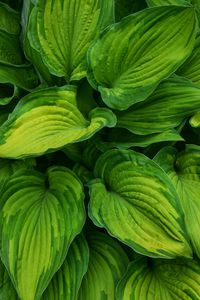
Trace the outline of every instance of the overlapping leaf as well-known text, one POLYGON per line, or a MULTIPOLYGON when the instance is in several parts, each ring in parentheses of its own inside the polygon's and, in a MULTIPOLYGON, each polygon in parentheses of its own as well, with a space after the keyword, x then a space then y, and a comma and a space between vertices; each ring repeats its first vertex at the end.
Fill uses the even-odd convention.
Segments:
POLYGON ((60 267, 66 256, 68 248, 73 239, 81 231, 85 218, 85 213, 83 203, 83 193, 82 186, 76 177, 70 170, 63 167, 51 167, 47 172, 46 176, 35 171, 22 171, 14 174, 9 180, 1 194, 0 200, 2 209, 0 213, 1 217, 0 229, 1 235, 1 257, 14 283, 21 300, 39 300, 54 274, 60 267))
POLYGON ((173 185, 168 177, 160 167, 144 155, 138 153, 130 150, 110 150, 103 154, 97 161, 95 168, 95 177, 98 178, 90 182, 90 197, 89 214, 95 225, 106 228, 110 234, 129 246, 137 252, 149 256, 171 258, 178 256, 191 256, 191 250, 185 235, 181 208, 179 202, 178 196, 173 185))
POLYGON ((0 262, 0 299, 3 300, 20 300, 12 283, 9 276, 7 271, 5 267, 1 261, 0 262))
POLYGON ((200 266, 199 262, 192 260, 180 260, 180 259, 169 261, 171 260, 151 260, 147 258, 143 259, 140 259, 130 264, 126 273, 120 282, 117 288, 117 293, 116 300, 130 300, 134 299, 141 300, 153 300, 157 299, 168 300, 200 300, 200 266))
POLYGON ((30 25, 28 35, 32 47, 42 53, 42 58, 51 73, 62 78, 64 76, 68 81, 77 80, 86 76, 86 52, 92 41, 99 33, 106 26, 113 20, 113 0, 108 1, 100 0, 93 0, 89 1, 81 0, 67 0, 63 1, 61 0, 55 1, 39 0, 36 5, 31 14, 30 25))
POLYGON ((186 225, 194 250, 200 259, 200 241, 197 233, 199 232, 200 228, 200 203, 199 199, 200 187, 200 147, 193 145, 187 145, 186 149, 182 153, 177 153, 175 148, 168 147, 163 149, 159 152, 155 158, 155 160, 166 172, 170 177, 179 195, 184 212, 186 225))
POLYGON ((96 108, 89 113, 89 120, 86 120, 78 109, 76 102, 76 88, 73 86, 65 86, 61 88, 52 88, 41 90, 31 93, 19 101, 14 110, 10 115, 8 120, 0 127, 0 157, 4 157, 17 158, 27 156, 36 156, 44 153, 48 151, 54 151, 68 144, 90 138, 95 133, 105 126, 111 127, 115 125, 116 121, 115 115, 109 110, 105 108, 96 108))
POLYGON ((87 271, 89 259, 89 251, 86 240, 85 240, 84 236, 80 235, 73 241, 70 247, 66 258, 63 264, 59 270, 54 276, 51 282, 43 295, 42 300, 78 300, 78 294, 83 277, 87 271))
POLYGON ((6 32, 11 34, 18 35, 20 32, 20 14, 14 10, 12 9, 7 5, 1 2, 0 3, 0 17, 1 15, 0 22, 0 30, 6 31, 6 32))
POLYGON ((178 77, 173 77, 162 82, 153 94, 153 95, 148 98, 148 100, 123 112, 118 113, 118 126, 129 130, 133 133, 141 135, 145 135, 150 134, 161 132, 177 127, 183 120, 192 115, 200 109, 200 86, 196 85, 192 83, 188 80, 177 76, 178 77))
POLYGON ((173 6, 167 7, 158 7, 144 10, 136 14, 131 15, 125 18, 120 22, 110 26, 102 33, 100 37, 89 50, 88 59, 89 67, 88 78, 92 86, 98 90, 101 94, 102 98, 106 105, 114 109, 123 110, 138 102, 145 100, 154 90, 161 80, 167 77, 178 68, 191 52, 194 45, 196 32, 195 27, 195 13, 193 8, 188 8, 173 6))
POLYGON ((193 82, 199 85, 200 85, 200 35, 199 35, 196 40, 194 49, 193 49, 192 53, 189 57, 177 72, 177 74, 178 74, 189 79, 193 82))
POLYGON ((90 255, 88 270, 83 280, 79 294, 78 300, 100 300, 104 299, 115 300, 115 289, 118 282, 122 276, 125 272, 128 264, 128 260, 127 256, 124 251, 118 243, 107 235, 98 232, 88 233, 88 241, 89 245, 90 255))

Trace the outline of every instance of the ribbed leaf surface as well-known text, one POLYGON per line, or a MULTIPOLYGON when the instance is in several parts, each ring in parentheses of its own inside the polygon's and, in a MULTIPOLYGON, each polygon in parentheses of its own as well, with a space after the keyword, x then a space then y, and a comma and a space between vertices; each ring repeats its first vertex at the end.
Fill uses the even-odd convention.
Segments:
POLYGON ((177 77, 173 77, 161 83, 154 93, 145 102, 132 107, 125 111, 117 114, 118 120, 118 126, 129 130, 133 133, 141 135, 145 135, 150 134, 161 132, 174 128, 181 124, 182 121, 196 112, 200 110, 200 86, 194 84, 188 80, 181 78, 177 77))
POLYGON ((104 299, 115 300, 115 289, 118 282, 125 272, 128 264, 128 260, 127 256, 124 251, 118 243, 110 237, 104 234, 96 232, 88 233, 88 241, 89 245, 90 255, 88 270, 83 280, 79 294, 78 300, 100 300, 104 299))
POLYGON ((88 78, 93 87, 97 89, 101 94, 102 98, 106 105, 112 108, 120 110, 126 109, 135 103, 145 100, 154 90, 161 80, 165 79, 178 68, 191 52, 194 45, 196 32, 195 27, 195 12, 193 8, 188 8, 172 6, 166 7, 158 7, 144 10, 136 14, 130 15, 119 22, 107 28, 89 50, 88 59, 89 67, 88 74, 88 78))
POLYGON ((89 214, 95 225, 106 228, 109 233, 114 236, 137 252, 148 256, 157 257, 172 258, 178 256, 191 256, 191 250, 185 235, 181 209, 178 196, 173 185, 168 177, 160 167, 144 155, 128 150, 110 150, 103 154, 97 161, 95 168, 95 177, 98 178, 90 183, 90 197, 89 214))
POLYGON ((70 247, 66 258, 63 264, 59 270, 54 276, 51 282, 43 295, 42 300, 78 300, 78 293, 83 277, 87 271, 89 259, 89 251, 87 243, 84 236, 80 235, 73 241, 70 247))
POLYGON ((42 58, 51 73, 60 77, 65 77, 68 81, 80 79, 86 75, 86 52, 92 41, 99 33, 106 26, 113 20, 113 0, 106 1, 102 0, 92 0, 88 1, 82 0, 61 0, 55 1, 39 0, 36 5, 31 14, 30 25, 28 35, 32 46, 37 50, 42 53, 42 58))
POLYGON ((85 219, 85 213, 83 203, 83 191, 82 186, 78 180, 72 172, 64 167, 51 167, 47 172, 46 176, 35 171, 23 171, 12 175, 1 193, 0 201, 1 209, 0 215, 1 257, 15 285, 21 300, 39 300, 55 272, 59 269, 65 258, 69 247, 74 238, 82 229, 85 219))
POLYGON ((200 300, 200 266, 199 262, 192 260, 159 260, 141 259, 130 264, 126 273, 120 282, 117 288, 117 295, 116 300, 153 300, 157 299, 162 300, 200 300))
POLYGON ((200 241, 197 233, 200 231, 200 203, 199 199, 200 187, 200 147, 193 145, 187 145, 186 150, 178 154, 176 149, 169 147, 162 149, 157 155, 154 160, 163 168, 170 177, 179 195, 184 212, 186 225, 194 250, 200 259, 200 241))
POLYGON ((0 138, 1 142, 0 149, 0 157, 8 157, 17 158, 27 156, 36 156, 49 151, 54 151, 70 143, 84 140, 89 138, 95 133, 105 126, 111 127, 115 125, 116 121, 115 115, 109 110, 105 108, 97 108, 91 111, 89 116, 89 120, 86 120, 78 109, 76 102, 76 88, 73 86, 65 86, 61 88, 51 88, 37 91, 29 94, 18 103, 6 122, 2 126, 0 130, 0 138))

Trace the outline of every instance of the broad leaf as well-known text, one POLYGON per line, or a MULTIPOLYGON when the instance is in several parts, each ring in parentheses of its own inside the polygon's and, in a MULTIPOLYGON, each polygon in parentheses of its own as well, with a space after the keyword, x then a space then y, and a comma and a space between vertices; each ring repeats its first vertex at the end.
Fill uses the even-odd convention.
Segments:
POLYGON ((186 227, 188 232, 194 249, 200 259, 200 242, 198 234, 200 230, 200 203, 199 199, 200 189, 200 147, 193 145, 187 145, 186 149, 182 153, 177 153, 175 148, 168 147, 161 150, 157 155, 154 160, 164 169, 171 179, 179 195, 184 212, 186 227))
POLYGON ((157 257, 172 258, 178 256, 191 257, 191 250, 185 234, 181 208, 178 196, 173 185, 168 177, 160 167, 144 155, 130 150, 110 150, 103 154, 97 161, 94 172, 96 179, 90 182, 90 195, 89 216, 97 226, 106 228, 109 233, 139 253, 153 257, 157 257))
POLYGON ((22 22, 21 20, 22 28, 22 34, 24 50, 26 56, 32 63, 36 69, 40 76, 41 80, 41 81, 45 81, 50 85, 54 84, 53 83, 53 76, 49 73, 48 69, 42 60, 42 54, 31 47, 30 43, 28 39, 28 27, 30 14, 34 6, 32 2, 34 1, 30 0, 25 0, 27 1, 23 1, 22 16, 22 22))
POLYGON ((34 48, 42 54, 42 58, 51 73, 60 77, 65 77, 67 81, 77 80, 86 76, 86 54, 87 50, 94 38, 98 36, 100 31, 110 23, 113 19, 113 0, 108 1, 100 0, 90 0, 89 2, 84 0, 66 0, 64 1, 60 0, 56 1, 38 0, 36 7, 32 10, 28 35, 32 47, 34 48), (54 21, 58 19, 58 23, 54 21))
POLYGON ((105 126, 112 127, 116 124, 116 117, 111 111, 105 108, 96 108, 89 113, 89 120, 86 120, 77 108, 76 99, 76 88, 73 86, 65 86, 61 88, 52 88, 36 91, 29 94, 19 101, 14 110, 10 115, 8 120, 0 127, 0 157, 18 158, 28 156, 36 156, 51 151, 51 152, 61 148, 67 144, 85 140, 89 138, 98 131, 105 126))
POLYGON ((89 70, 88 71, 88 78, 92 86, 100 92, 103 100, 107 106, 115 109, 122 110, 126 109, 135 103, 145 100, 155 89, 161 80, 165 79, 179 67, 191 52, 194 45, 196 32, 195 27, 195 12, 193 8, 188 8, 173 6, 167 7, 158 7, 144 10, 136 14, 131 15, 125 18, 120 22, 110 26, 102 33, 100 37, 89 50, 88 57, 89 70))
POLYGON ((125 272, 128 264, 128 260, 127 256, 124 251, 121 247, 117 242, 107 235, 98 232, 88 233, 88 239, 90 254, 88 270, 83 280, 79 294, 78 300, 100 300, 104 299, 115 300, 115 288, 119 280, 125 272))
POLYGON ((63 264, 56 274, 55 274, 48 287, 44 293, 42 300, 78 300, 78 294, 81 284, 83 277, 87 271, 89 259, 89 251, 86 240, 85 240, 84 236, 80 235, 73 241, 70 247, 66 258, 63 264))
POLYGON ((180 136, 176 130, 170 130, 159 133, 152 134, 146 135, 138 135, 134 134, 127 130, 122 128, 114 128, 107 132, 106 131, 105 135, 98 137, 97 143, 97 147, 104 152, 106 150, 114 148, 123 149, 127 149, 129 148, 138 146, 139 147, 146 147, 154 143, 164 142, 165 141, 183 141, 184 139, 180 136))
POLYGON ((178 260, 153 260, 146 258, 142 258, 130 264, 126 273, 117 286, 117 293, 116 300, 131 300, 135 299, 140 300, 153 300, 157 299, 162 300, 200 300, 200 266, 199 262, 192 260, 176 259, 178 260))
POLYGON ((192 53, 182 66, 177 70, 177 74, 178 74, 189 79, 193 82, 199 85, 200 85, 200 35, 199 35, 196 40, 194 49, 193 49, 192 53))
POLYGON ((20 14, 14 10, 12 9, 7 5, 1 2, 0 3, 0 17, 1 15, 0 22, 0 30, 6 31, 6 32, 11 34, 18 35, 20 32, 20 14))
POLYGON ((192 115, 196 112, 200 110, 200 86, 194 84, 188 80, 177 76, 166 80, 162 82, 156 90, 145 102, 138 104, 123 112, 119 112, 117 115, 118 119, 118 127, 125 128, 129 130, 133 133, 140 135, 146 135, 165 131, 176 127, 181 124, 183 120, 192 115))
POLYGON ((72 172, 64 167, 52 167, 48 170, 46 175, 37 172, 24 171, 16 173, 11 177, 5 186, 0 198, 1 211, 0 215, 1 257, 15 285, 21 300, 39 300, 55 272, 59 269, 65 258, 70 244, 74 238, 82 229, 85 219, 85 213, 83 203, 83 191, 82 186, 78 180, 72 172))
POLYGON ((30 90, 34 88, 38 85, 38 78, 32 66, 30 65, 25 64, 21 65, 11 65, 0 63, 0 83, 10 84, 14 86, 15 89, 15 85, 16 86, 26 90, 30 90))

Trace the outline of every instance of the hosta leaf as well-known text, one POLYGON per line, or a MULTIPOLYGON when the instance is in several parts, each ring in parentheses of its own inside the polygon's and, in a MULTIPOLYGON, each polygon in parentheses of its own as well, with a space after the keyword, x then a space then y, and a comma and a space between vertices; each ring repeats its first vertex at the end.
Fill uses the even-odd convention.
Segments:
POLYGON ((160 132, 174 128, 181 124, 183 120, 192 115, 200 109, 200 86, 194 84, 188 80, 177 76, 166 80, 162 82, 153 94, 149 97, 147 101, 136 105, 132 107, 126 111, 118 113, 118 126, 129 130, 133 133, 141 135, 145 135, 160 132))
POLYGON ((135 299, 140 300, 153 300, 157 299, 162 300, 200 300, 200 266, 199 262, 192 260, 176 259, 178 260, 151 260, 147 258, 142 258, 130 264, 126 273, 117 286, 117 293, 116 300, 131 300, 135 299))
POLYGON ((9 34, 7 32, 0 30, 0 63, 5 63, 19 65, 23 63, 23 58, 20 47, 20 42, 18 36, 9 34))
POLYGON ((64 76, 69 81, 76 80, 85 77, 86 73, 86 52, 92 41, 99 33, 99 32, 111 22, 113 18, 113 0, 108 1, 100 0, 92 0, 88 1, 82 0, 68 0, 64 1, 60 0, 56 1, 38 0, 36 5, 31 14, 30 25, 28 35, 32 47, 42 53, 42 58, 51 73, 62 78, 64 76), (57 22, 54 20, 60 20, 57 22))
POLYGON ((200 35, 199 35, 196 40, 194 49, 193 49, 192 53, 182 66, 177 70, 177 74, 178 74, 189 79, 193 82, 199 85, 200 85, 200 35))
POLYGON ((178 5, 182 6, 186 5, 186 6, 191 4, 191 1, 189 0, 146 0, 147 3, 150 7, 155 6, 159 6, 174 5, 178 5))
POLYGON ((5 267, 1 261, 0 262, 0 300, 20 300, 14 287, 11 281, 7 271, 5 267))
POLYGON ((111 150, 104 153, 97 161, 94 172, 96 179, 90 182, 90 196, 89 215, 93 221, 97 226, 106 228, 110 234, 129 246, 134 250, 139 253, 153 257, 159 257, 172 258, 178 256, 191 256, 191 250, 186 239, 182 216, 182 211, 179 202, 178 196, 173 185, 168 177, 160 167, 144 155, 130 150, 111 150))
POLYGON ((200 203, 199 199, 200 187, 200 147, 193 145, 187 145, 185 150, 181 153, 177 153, 176 149, 169 147, 165 148, 158 153, 154 160, 163 168, 170 177, 179 195, 184 212, 186 225, 194 250, 200 259, 200 241, 197 233, 200 229, 200 203))
POLYGON ((20 14, 14 10, 12 9, 7 5, 1 2, 0 3, 0 17, 1 15, 0 22, 0 30, 3 30, 11 34, 16 34, 16 35, 20 33, 20 14))
POLYGON ((38 83, 38 78, 32 66, 30 65, 25 64, 21 65, 11 65, 0 63, 0 83, 10 84, 14 86, 15 89, 15 85, 16 86, 26 90, 30 90, 36 87, 38 83))
POLYGON ((128 264, 128 260, 127 256, 124 251, 118 243, 110 237, 104 234, 96 232, 88 234, 88 239, 90 254, 88 270, 83 280, 80 291, 78 299, 81 300, 100 300, 104 299, 115 300, 115 288, 119 280, 125 272, 128 264))
POLYGON ((1 126, 0 133, 0 138, 1 142, 0 147, 0 157, 20 158, 26 156, 36 156, 44 153, 48 151, 54 151, 68 144, 90 138, 95 133, 105 126, 111 127, 115 125, 116 121, 115 115, 109 110, 105 108, 97 108, 91 111, 89 115, 89 121, 85 119, 78 109, 76 103, 76 88, 73 86, 65 86, 61 88, 52 88, 36 91, 25 96, 16 106, 14 110, 10 115, 8 120, 1 126))
POLYGON ((164 131, 164 132, 146 135, 138 135, 134 134, 127 130, 122 128, 114 128, 105 134, 105 140, 103 135, 103 137, 98 139, 97 146, 103 151, 114 148, 123 149, 127 149, 131 147, 146 147, 154 143, 162 142, 167 141, 181 141, 184 139, 174 130, 164 131))
POLYGON ((51 282, 46 290, 43 295, 42 300, 78 300, 78 293, 83 277, 87 271, 89 259, 89 250, 86 241, 84 237, 80 235, 73 241, 70 247, 66 258, 62 266, 54 276, 51 282))
POLYGON ((82 186, 78 180, 72 172, 64 167, 51 167, 47 172, 46 176, 38 172, 30 171, 19 172, 11 176, 3 191, 0 198, 1 204, 0 223, 1 241, 1 257, 3 262, 8 270, 17 290, 21 300, 39 300, 43 292, 49 283, 53 275, 60 267, 66 256, 69 245, 77 234, 81 231, 85 218, 85 213, 83 203, 83 191, 82 186))
POLYGON ((41 78, 41 81, 45 81, 50 85, 54 84, 53 83, 53 76, 49 73, 48 69, 42 60, 42 54, 31 47, 30 43, 28 39, 28 29, 29 17, 33 7, 34 7, 33 2, 34 1, 28 0, 24 1, 23 0, 22 17, 22 22, 21 20, 22 26, 22 33, 24 50, 26 57, 32 62, 39 74, 41 78))
POLYGON ((101 94, 102 98, 106 105, 114 109, 123 110, 129 107, 133 104, 144 100, 152 93, 161 80, 167 77, 179 67, 192 51, 194 44, 196 32, 195 27, 195 13, 193 8, 189 8, 173 6, 167 7, 158 7, 144 10, 136 14, 126 17, 122 21, 107 28, 89 50, 88 59, 89 67, 88 74, 88 78, 92 86, 98 90, 101 94))

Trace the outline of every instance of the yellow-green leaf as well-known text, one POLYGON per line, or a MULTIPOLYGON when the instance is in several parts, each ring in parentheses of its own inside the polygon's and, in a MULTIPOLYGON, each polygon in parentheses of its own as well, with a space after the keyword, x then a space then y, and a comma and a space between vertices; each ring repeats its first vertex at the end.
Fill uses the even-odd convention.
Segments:
POLYGON ((74 238, 82 229, 85 219, 85 213, 83 199, 83 189, 81 184, 72 171, 63 167, 50 167, 45 175, 35 171, 23 171, 14 173, 14 175, 10 177, 1 194, 0 199, 1 210, 0 215, 0 250, 2 260, 6 267, 15 286, 21 300, 39 300, 54 274, 61 266, 66 256, 69 247, 74 238))
POLYGON ((186 225, 186 228, 190 237, 193 248, 199 258, 200 258, 200 242, 198 234, 200 230, 200 203, 199 199, 200 189, 200 147, 195 145, 187 145, 185 150, 179 153, 178 154, 175 148, 169 147, 164 148, 158 153, 154 159, 166 172, 170 178, 174 185, 180 198, 184 213, 184 217, 186 225))
POLYGON ((61 148, 67 144, 85 140, 89 138, 102 128, 106 126, 111 127, 115 126, 116 122, 116 117, 111 111, 105 108, 94 108, 89 114, 88 120, 86 120, 77 107, 76 100, 76 90, 75 86, 65 86, 60 88, 52 88, 36 91, 29 94, 19 101, 14 110, 10 115, 8 119, 0 128, 0 157, 19 158, 29 156, 36 156, 51 151, 51 152, 61 148))
POLYGON ((187 238, 183 221, 183 214, 176 191, 171 181, 162 169, 151 160, 142 154, 129 150, 110 150, 101 155, 97 161, 94 172, 96 179, 89 183, 90 193, 89 216, 97 226, 105 228, 109 233, 139 253, 153 257, 173 258, 177 256, 181 256, 190 257, 192 253, 187 238))
POLYGON ((126 273, 117 286, 117 293, 116 300, 157 300, 200 300, 200 266, 199 261, 182 259, 172 260, 153 260, 146 258, 141 258, 130 264, 126 273))
POLYGON ((88 78, 92 86, 100 92, 103 100, 107 106, 119 110, 123 110, 138 102, 144 101, 156 88, 160 81, 168 77, 181 65, 191 52, 194 45, 196 33, 196 21, 194 8, 190 7, 167 6, 147 9, 122 19, 122 21, 106 28, 100 36, 98 40, 93 44, 89 50, 88 57, 89 70, 88 71, 88 78))
POLYGON ((64 76, 68 81, 77 80, 86 76, 86 52, 92 41, 98 36, 100 31, 110 23, 113 19, 113 0, 106 1, 104 0, 92 0, 88 1, 82 0, 58 0, 56 1, 38 0, 36 5, 32 10, 28 35, 31 45, 34 48, 42 54, 42 58, 51 73, 62 78, 64 76))
POLYGON ((118 282, 121 278, 125 272, 128 264, 128 258, 125 252, 117 242, 107 235, 97 232, 93 232, 88 234, 88 241, 90 254, 88 270, 86 274, 83 279, 78 298, 78 300, 101 300, 105 299, 110 300, 115 300, 115 289, 118 282))
POLYGON ((89 251, 87 243, 83 235, 80 235, 75 238, 70 247, 66 258, 60 269, 58 271, 54 276, 49 285, 45 291, 43 295, 42 300, 78 300, 78 294, 81 284, 83 277, 88 269, 89 255, 89 251))

